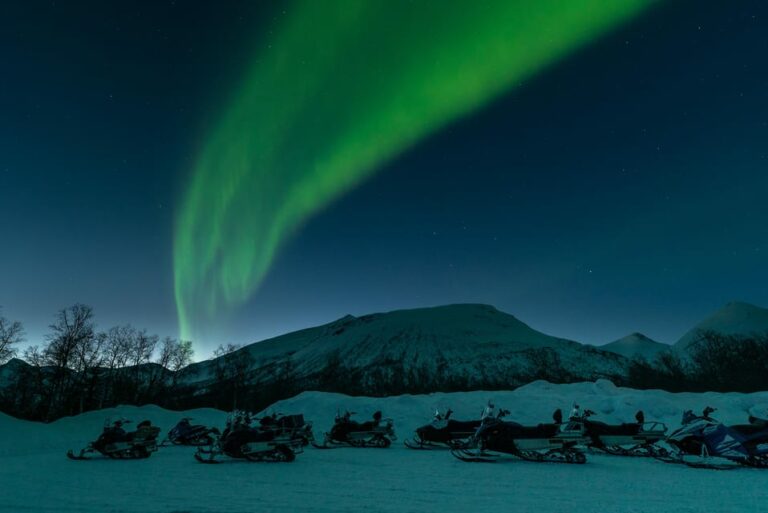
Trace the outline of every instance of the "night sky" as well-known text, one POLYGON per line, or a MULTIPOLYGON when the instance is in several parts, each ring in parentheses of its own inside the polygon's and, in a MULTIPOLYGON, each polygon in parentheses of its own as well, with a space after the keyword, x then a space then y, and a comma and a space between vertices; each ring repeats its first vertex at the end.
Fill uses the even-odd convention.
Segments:
MULTIPOLYGON (((673 342, 702 317, 733 299, 768 306, 768 207, 768 3, 756 0, 727 2, 668 1, 656 5, 567 54, 470 113, 446 123, 382 163, 361 182, 303 219, 278 249, 254 294, 242 303, 218 313, 195 337, 200 358, 221 342, 245 343, 352 314, 460 302, 490 303, 544 332, 585 342, 604 343, 638 330, 662 342, 673 342)), ((10 2, 0 5, 0 301, 5 316, 25 322, 29 343, 40 343, 56 310, 77 302, 93 305, 100 327, 129 322, 162 334, 179 335, 177 299, 174 295, 174 241, 185 195, 211 133, 252 63, 295 7, 294 2, 134 2, 10 2)), ((296 148, 313 147, 306 129, 294 128, 296 148)), ((312 126, 317 107, 299 120, 312 126)), ((387 29, 396 34, 400 27, 395 19, 387 29)), ((376 78, 376 59, 371 59, 371 76, 376 78)), ((342 91, 347 77, 335 77, 342 91)))

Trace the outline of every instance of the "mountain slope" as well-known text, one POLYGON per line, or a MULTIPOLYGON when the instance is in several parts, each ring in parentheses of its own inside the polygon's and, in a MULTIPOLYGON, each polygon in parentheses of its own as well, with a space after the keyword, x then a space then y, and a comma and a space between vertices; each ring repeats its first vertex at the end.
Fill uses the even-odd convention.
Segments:
POLYGON ((617 340, 599 347, 600 349, 621 355, 627 358, 642 357, 649 361, 653 361, 659 353, 670 350, 672 346, 657 342, 640 333, 636 332, 617 340))
MULTIPOLYGON (((541 377, 557 380, 592 379, 603 376, 623 376, 627 361, 620 356, 571 341, 546 335, 531 328, 514 317, 488 305, 460 304, 428 308, 396 311, 359 317, 347 316, 327 325, 303 330, 250 345, 240 351, 248 353, 250 361, 248 382, 267 382, 276 371, 286 374, 293 380, 305 380, 307 386, 320 386, 347 381, 357 391, 391 393, 431 390, 516 385, 541 377)), ((204 362, 191 367, 187 373, 186 383, 204 383, 212 378, 214 362, 204 362)))
POLYGON ((693 342, 698 341, 701 332, 712 331, 727 335, 748 335, 768 332, 768 309, 762 308, 744 302, 732 302, 710 315, 687 332, 674 346, 677 350, 686 350, 693 342))

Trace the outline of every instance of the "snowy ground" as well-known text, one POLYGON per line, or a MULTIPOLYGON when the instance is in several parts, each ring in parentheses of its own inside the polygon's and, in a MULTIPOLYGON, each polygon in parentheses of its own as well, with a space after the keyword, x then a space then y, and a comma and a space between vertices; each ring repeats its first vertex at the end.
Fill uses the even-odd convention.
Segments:
MULTIPOLYGON (((497 464, 467 464, 454 459, 448 452, 406 450, 399 442, 390 449, 350 449, 320 450, 309 448, 292 464, 258 464, 242 462, 205 466, 194 461, 191 448, 169 447, 142 461, 96 460, 76 463, 63 457, 68 448, 81 446, 99 433, 104 417, 118 413, 137 421, 147 417, 166 431, 182 414, 153 407, 125 407, 63 419, 50 425, 23 422, 0 415, 0 511, 17 512, 265 512, 272 511, 461 512, 490 510, 564 512, 756 512, 768 509, 768 470, 745 469, 730 471, 701 470, 644 459, 590 455, 586 465, 537 464, 514 460, 497 464)), ((481 392, 394 397, 381 399, 352 398, 336 394, 305 393, 277 405, 276 412, 302 412, 314 422, 317 435, 330 426, 337 408, 358 411, 361 419, 377 409, 394 418, 400 439, 428 420, 434 407, 451 405, 458 417, 475 417, 488 399, 512 411, 512 419, 534 423, 547 420, 555 407, 569 408, 573 400, 596 411, 607 421, 629 420, 638 408, 646 410, 646 418, 665 421, 674 429, 684 408, 718 407, 721 420, 731 423, 745 423, 747 412, 763 413, 768 405, 768 394, 676 394, 615 388, 606 382, 559 385, 537 382, 512 392, 481 392)), ((190 411, 196 422, 222 425, 225 414, 215 410, 190 411)))

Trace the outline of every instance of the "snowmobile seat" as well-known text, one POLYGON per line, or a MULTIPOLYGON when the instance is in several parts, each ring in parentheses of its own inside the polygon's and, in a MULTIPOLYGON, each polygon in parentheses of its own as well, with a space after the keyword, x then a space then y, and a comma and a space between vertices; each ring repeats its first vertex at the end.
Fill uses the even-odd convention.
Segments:
POLYGON ((734 425, 729 428, 736 432, 746 436, 751 436, 760 433, 766 433, 768 436, 768 426, 756 424, 747 424, 743 425, 734 425))
POLYGON ((558 424, 539 424, 536 426, 524 426, 520 424, 512 422, 504 422, 504 429, 505 435, 514 438, 550 438, 554 437, 559 433, 560 427, 558 424))
POLYGON ((482 421, 462 421, 450 420, 447 424, 447 430, 453 432, 472 432, 476 430, 480 425, 482 421))
POLYGON ((268 427, 274 425, 280 425, 280 421, 276 421, 275 417, 271 416, 265 416, 259 420, 259 425, 264 427, 268 427))
POLYGON ((159 427, 148 425, 144 425, 138 428, 135 432, 128 433, 128 440, 150 440, 155 438, 159 435, 160 429, 159 427))
POLYGON ((586 421, 585 424, 591 432, 597 435, 634 435, 638 434, 641 428, 641 425, 637 423, 625 423, 617 425, 612 425, 597 421, 586 421))
POLYGON ((295 428, 302 427, 305 423, 304 418, 302 414, 297 414, 295 415, 287 415, 282 417, 277 420, 277 425, 284 428, 295 428))
POLYGON ((367 421, 362 423, 358 425, 358 429, 355 430, 359 431, 371 431, 377 427, 379 423, 378 421, 374 420, 370 421, 367 421))
POLYGON ((109 427, 105 427, 101 436, 103 438, 108 441, 112 443, 127 440, 130 434, 124 430, 120 425, 114 425, 109 427))

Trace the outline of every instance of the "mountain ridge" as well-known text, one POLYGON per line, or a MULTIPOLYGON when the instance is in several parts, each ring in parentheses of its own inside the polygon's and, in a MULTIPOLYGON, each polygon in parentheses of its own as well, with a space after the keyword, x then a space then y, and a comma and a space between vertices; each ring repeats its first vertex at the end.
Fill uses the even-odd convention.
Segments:
POLYGON ((657 355, 663 352, 672 350, 672 346, 658 342, 639 332, 634 332, 624 337, 599 347, 605 350, 617 353, 627 358, 641 357, 652 362, 657 355))
POLYGON ((726 335, 748 335, 768 332, 768 309, 756 306, 756 305, 740 301, 732 301, 710 314, 684 334, 673 346, 676 350, 685 352, 695 342, 699 339, 701 334, 708 331, 712 331, 726 335))

